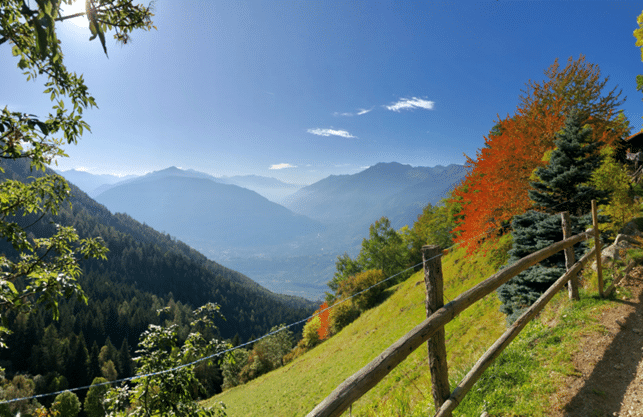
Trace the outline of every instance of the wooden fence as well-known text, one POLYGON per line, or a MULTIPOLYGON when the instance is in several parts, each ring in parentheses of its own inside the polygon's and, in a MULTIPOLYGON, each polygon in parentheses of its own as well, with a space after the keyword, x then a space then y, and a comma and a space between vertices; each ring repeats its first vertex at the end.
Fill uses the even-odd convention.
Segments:
POLYGON ((530 320, 534 318, 563 286, 569 282, 569 296, 573 301, 578 299, 577 274, 591 257, 596 256, 599 294, 604 297, 596 203, 593 199, 592 205, 593 229, 570 237, 569 218, 567 213, 561 213, 563 232, 563 240, 529 255, 501 270, 444 305, 440 249, 435 246, 423 246, 427 318, 356 373, 348 378, 310 412, 306 417, 338 417, 420 346, 427 342, 432 385, 432 394, 437 412, 434 417, 449 417, 482 374, 527 324, 530 320), (483 355, 453 391, 449 388, 444 326, 460 313, 520 273, 561 250, 565 250, 567 271, 526 311, 507 330, 483 355), (582 257, 578 262, 574 262, 573 245, 585 240, 592 236, 595 240, 594 248, 582 257))

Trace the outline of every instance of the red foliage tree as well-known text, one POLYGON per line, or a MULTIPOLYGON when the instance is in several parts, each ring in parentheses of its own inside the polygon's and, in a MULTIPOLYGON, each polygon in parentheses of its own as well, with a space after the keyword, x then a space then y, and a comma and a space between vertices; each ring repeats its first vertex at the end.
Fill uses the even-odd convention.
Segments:
POLYGON ((462 208, 457 219, 457 226, 454 230, 455 242, 467 248, 469 254, 478 249, 482 241, 499 235, 514 215, 523 213, 533 205, 528 195, 532 173, 535 169, 547 163, 543 157, 547 151, 553 149, 556 132, 562 128, 568 111, 572 108, 580 108, 582 115, 593 128, 593 139, 619 147, 618 139, 626 136, 628 127, 623 117, 616 117, 616 107, 621 104, 614 89, 605 96, 600 95, 609 77, 601 81, 599 66, 585 63, 583 55, 575 62, 570 58, 566 67, 560 70, 557 60, 544 74, 550 78, 541 84, 530 81, 525 96, 520 96, 520 104, 514 116, 499 119, 491 134, 485 137, 485 147, 478 151, 475 160, 467 157, 468 174, 452 194, 452 199, 460 204, 462 208))
POLYGON ((319 336, 320 341, 327 339, 330 335, 330 312, 328 304, 325 301, 315 312, 320 319, 321 324, 317 332, 319 336))

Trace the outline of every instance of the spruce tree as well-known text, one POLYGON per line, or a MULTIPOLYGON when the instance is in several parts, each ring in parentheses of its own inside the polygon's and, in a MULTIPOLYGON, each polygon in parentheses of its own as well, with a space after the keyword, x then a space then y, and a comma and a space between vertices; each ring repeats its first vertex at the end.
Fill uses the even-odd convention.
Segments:
POLYGON ((595 198, 599 202, 605 202, 609 197, 609 193, 597 189, 590 183, 592 175, 600 166, 603 158, 598 151, 603 142, 592 142, 592 128, 588 125, 583 126, 583 120, 579 111, 572 111, 567 118, 563 129, 556 134, 557 139, 553 142, 557 147, 552 151, 550 160, 548 165, 537 169, 536 174, 540 181, 529 183, 534 189, 528 191, 529 198, 533 201, 539 210, 551 214, 559 213, 565 211, 576 217, 587 215, 591 209, 591 200, 595 198))
POLYGON ((99 354, 100 350, 96 341, 94 341, 91 348, 90 353, 88 360, 89 379, 93 379, 101 376, 100 369, 99 354))
MULTIPOLYGON (((567 118, 563 129, 556 134, 555 149, 551 152, 549 164, 536 170, 536 174, 540 181, 530 183, 534 190, 529 190, 529 196, 538 211, 533 210, 521 215, 515 216, 512 222, 513 247, 510 251, 509 265, 525 256, 563 239, 560 215, 558 213, 565 211, 570 213, 573 234, 582 232, 585 226, 591 224, 591 200, 595 199, 599 202, 605 202, 609 197, 609 193, 598 190, 589 184, 593 172, 600 166, 601 157, 598 151, 601 142, 592 142, 592 128, 584 125, 584 121, 579 112, 571 111, 567 118)), ((507 315, 507 322, 512 323, 547 290, 551 284, 565 272, 565 256, 561 251, 518 275, 498 289, 498 294, 502 303, 501 311, 507 315)), ((579 247, 574 249, 578 258, 583 250, 579 247)))
POLYGON ((130 347, 126 337, 124 338, 121 345, 119 352, 119 360, 120 368, 117 370, 122 378, 126 378, 131 376, 134 374, 133 367, 132 359, 130 351, 130 347))

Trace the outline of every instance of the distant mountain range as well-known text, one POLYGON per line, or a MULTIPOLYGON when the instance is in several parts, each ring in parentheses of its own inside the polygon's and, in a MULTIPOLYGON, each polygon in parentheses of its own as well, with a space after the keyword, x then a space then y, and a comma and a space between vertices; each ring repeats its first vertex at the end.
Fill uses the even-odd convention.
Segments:
POLYGON ((382 216, 388 217, 394 227, 399 228, 405 225, 411 226, 427 203, 435 204, 464 177, 466 171, 464 166, 456 165, 429 167, 414 167, 393 162, 391 163, 379 163, 357 174, 349 175, 331 176, 301 189, 287 199, 284 205, 296 213, 302 214, 326 224, 348 226, 354 229, 363 229, 382 216))
POLYGON ((332 276, 337 256, 345 252, 355 255, 371 223, 386 215, 394 227, 411 226, 428 203, 435 204, 463 179, 466 172, 463 165, 427 167, 414 167, 393 162, 377 164, 357 174, 332 176, 300 189, 271 178, 253 176, 215 177, 201 172, 173 167, 116 183, 104 185, 95 199, 113 212, 127 213, 136 219, 186 242, 212 259, 249 276, 260 284, 276 292, 301 295, 313 299, 320 298, 327 289, 326 283, 332 276), (266 190, 272 190, 281 196, 282 206, 266 198, 266 190))
POLYGON ((57 171, 57 173, 65 177, 70 182, 92 197, 101 192, 101 189, 109 185, 135 178, 137 176, 131 175, 121 177, 113 175, 103 174, 92 174, 86 171, 74 170, 69 170, 65 171, 57 171))
POLYGON ((284 207, 270 201, 253 191, 235 185, 218 183, 205 174, 172 167, 164 170, 155 172, 115 185, 96 196, 96 200, 113 211, 126 213, 156 229, 178 237, 190 245, 202 246, 206 243, 219 248, 258 246, 283 244, 305 235, 322 232, 324 228, 320 223, 304 216, 293 213, 284 207))
MULTIPOLYGON (((254 191, 271 201, 282 204, 285 198, 302 187, 300 185, 285 183, 275 178, 252 175, 215 177, 211 175, 193 170, 182 170, 174 167, 168 169, 174 169, 176 175, 194 178, 208 179, 221 184, 231 184, 254 191)), ((120 177, 114 175, 100 174, 92 174, 85 171, 73 170, 57 172, 62 175, 70 182, 77 186, 92 198, 108 190, 117 184, 122 184, 134 179, 139 178, 139 176, 131 175, 120 177)))

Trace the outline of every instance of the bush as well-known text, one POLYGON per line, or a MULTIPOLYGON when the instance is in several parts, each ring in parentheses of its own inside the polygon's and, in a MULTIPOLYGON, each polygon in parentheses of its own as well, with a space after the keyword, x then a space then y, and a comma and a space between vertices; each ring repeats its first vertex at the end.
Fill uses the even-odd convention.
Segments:
POLYGON ((364 311, 375 306, 380 299, 381 295, 387 287, 386 283, 379 284, 372 288, 371 287, 376 284, 385 279, 384 273, 379 270, 368 270, 357 274, 348 278, 340 283, 339 288, 339 293, 342 298, 346 298, 365 290, 369 287, 370 289, 353 298, 353 303, 360 311, 364 311))
POLYGON ((85 399, 84 404, 84 409, 87 416, 92 417, 104 417, 106 413, 104 408, 103 401, 109 389, 109 385, 97 385, 99 384, 107 382, 107 379, 100 377, 95 377, 85 399))
POLYGON ((56 396, 55 400, 51 408, 52 411, 57 411, 61 416, 70 417, 76 417, 80 412, 81 408, 81 404, 76 394, 75 394, 70 391, 66 391, 56 396))
POLYGON ((358 318, 360 313, 358 308, 353 303, 351 299, 347 300, 343 300, 336 303, 330 311, 330 322, 331 334, 337 334, 339 331, 358 318))
POLYGON ((237 349, 226 354, 226 358, 222 364, 222 373, 224 381, 222 388, 227 389, 242 384, 240 376, 242 369, 247 365, 249 353, 246 349, 237 349))
POLYGON ((319 316, 316 316, 309 321, 308 321, 304 327, 303 331, 303 335, 301 343, 304 347, 308 348, 312 348, 320 343, 319 330, 321 327, 321 320, 319 316))

